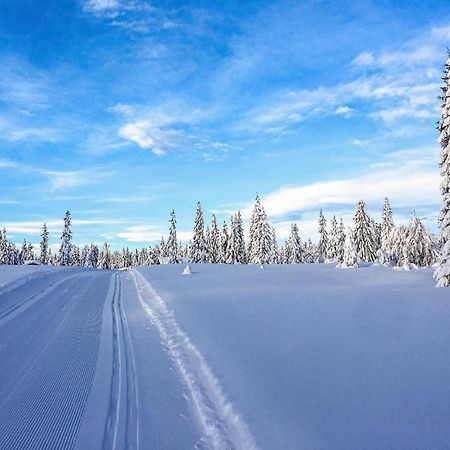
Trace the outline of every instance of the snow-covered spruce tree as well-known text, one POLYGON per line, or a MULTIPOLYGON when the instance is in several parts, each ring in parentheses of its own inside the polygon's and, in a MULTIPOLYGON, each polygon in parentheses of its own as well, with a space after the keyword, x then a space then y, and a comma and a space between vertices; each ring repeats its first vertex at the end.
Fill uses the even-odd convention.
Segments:
POLYGON ((288 251, 287 254, 288 259, 287 263, 294 264, 298 264, 303 262, 303 252, 302 243, 298 231, 298 227, 295 223, 291 225, 291 234, 287 242, 288 251))
POLYGON ((111 269, 111 256, 110 252, 109 245, 105 242, 102 249, 98 263, 98 268, 103 269, 111 269))
POLYGON ((389 237, 391 232, 394 227, 393 216, 390 204, 388 197, 385 197, 384 202, 382 214, 381 227, 381 243, 390 238, 389 237))
POLYGON ((82 265, 81 260, 81 256, 79 247, 77 245, 73 245, 72 248, 72 265, 76 266, 80 266, 82 265))
POLYGON ((365 204, 362 200, 357 203, 357 208, 354 217, 354 240, 356 247, 359 260, 369 262, 375 261, 375 255, 373 239, 373 232, 370 218, 367 214, 365 208, 365 204))
POLYGON ((71 237, 72 239, 71 226, 72 221, 70 211, 66 211, 64 219, 64 226, 63 231, 61 237, 61 243, 58 256, 58 264, 61 266, 67 266, 72 265, 72 248, 71 237))
POLYGON ((412 265, 420 267, 428 266, 433 264, 436 262, 437 256, 433 246, 432 239, 428 231, 417 216, 414 213, 409 226, 407 240, 405 244, 407 248, 408 262, 412 265))
POLYGON ((320 209, 319 216, 319 221, 318 223, 319 227, 318 231, 319 233, 319 241, 316 250, 316 262, 323 263, 327 257, 328 243, 328 236, 326 228, 326 220, 323 214, 322 208, 320 209))
POLYGON ((392 243, 395 233, 393 233, 394 228, 395 228, 393 220, 392 212, 389 201, 387 197, 385 197, 384 202, 382 214, 382 218, 380 226, 380 247, 377 253, 377 258, 379 263, 385 265, 392 265, 392 260, 391 256, 392 254, 392 243))
POLYGON ((202 208, 199 201, 197 205, 196 214, 194 228, 194 235, 190 246, 189 253, 189 258, 192 263, 203 263, 207 262, 208 255, 208 251, 204 231, 204 222, 202 208))
POLYGON ((373 250, 376 257, 381 247, 381 224, 377 223, 373 218, 370 218, 370 220, 372 235, 373 250))
POLYGON ((96 268, 98 264, 99 252, 97 245, 91 243, 88 247, 86 254, 86 258, 84 263, 85 267, 89 267, 96 268))
POLYGON ((6 230, 5 228, 2 230, 0 230, 0 264, 10 264, 9 247, 6 235, 6 230))
POLYGON ((308 263, 312 263, 316 262, 317 257, 316 256, 316 248, 314 244, 312 243, 311 239, 308 239, 305 243, 303 247, 303 262, 308 263))
POLYGON ((347 233, 344 247, 344 251, 343 260, 339 267, 344 268, 351 268, 358 267, 359 263, 359 259, 358 257, 356 244, 354 238, 354 232, 349 228, 347 233))
POLYGON ((434 274, 438 287, 450 287, 450 51, 445 66, 444 75, 443 79, 445 84, 442 88, 443 94, 441 98, 442 102, 441 107, 441 118, 439 124, 441 152, 439 166, 440 164, 441 182, 440 187, 442 198, 442 203, 438 221, 441 234, 440 238, 442 243, 437 267, 434 274))
POLYGON ((231 219, 231 227, 228 242, 226 260, 227 264, 242 264, 246 263, 246 254, 244 237, 244 233, 242 224, 242 220, 241 215, 239 210, 231 219))
POLYGON ((211 218, 210 240, 209 245, 210 252, 209 253, 209 263, 217 263, 221 262, 220 257, 221 252, 220 249, 220 234, 218 229, 217 222, 215 215, 213 214, 211 218))
POLYGON ((226 263, 227 258, 228 242, 230 238, 226 221, 224 221, 223 224, 220 237, 221 252, 220 257, 220 262, 222 263, 226 263))
POLYGON ((280 262, 280 257, 279 253, 278 244, 275 227, 271 227, 271 263, 275 264, 279 264, 280 262))
POLYGON ((264 208, 261 203, 258 194, 255 199, 255 203, 251 219, 250 232, 249 255, 249 262, 253 264, 261 264, 261 265, 270 263, 272 247, 271 228, 267 221, 267 217, 264 208))
POLYGON ((168 257, 168 254, 166 244, 163 236, 162 235, 161 240, 159 245, 160 253, 159 257, 168 257))
POLYGON ((337 261, 338 263, 342 263, 344 255, 345 240, 346 238, 343 220, 341 217, 338 229, 338 235, 337 256, 337 261))
POLYGON ((178 247, 176 229, 176 222, 177 224, 175 212, 176 211, 172 210, 169 221, 170 225, 169 230, 169 236, 166 245, 166 249, 167 255, 169 259, 169 263, 175 264, 181 262, 178 252, 178 247))
POLYGON ((339 231, 337 221, 334 214, 331 223, 330 236, 327 254, 327 259, 331 261, 338 261, 339 243, 339 231))

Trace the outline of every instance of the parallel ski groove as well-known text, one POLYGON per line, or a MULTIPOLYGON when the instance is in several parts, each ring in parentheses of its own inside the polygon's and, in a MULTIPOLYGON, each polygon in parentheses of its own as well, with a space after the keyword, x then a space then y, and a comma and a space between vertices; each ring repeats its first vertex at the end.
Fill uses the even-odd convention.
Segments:
POLYGON ((174 365, 177 369, 187 392, 196 419, 203 438, 199 445, 203 448, 223 450, 222 449, 250 450, 257 448, 256 442, 244 420, 234 411, 234 407, 228 401, 218 380, 213 373, 203 356, 194 345, 187 334, 181 330, 172 312, 168 310, 164 301, 156 292, 143 275, 136 270, 132 270, 132 274, 135 284, 138 298, 144 310, 159 333, 163 344, 174 365))
MULTIPOLYGON (((53 332, 50 336, 46 335, 47 342, 43 349, 0 407, 0 448, 5 449, 16 448, 39 449, 50 448, 55 449, 72 448, 81 422, 96 366, 105 290, 105 277, 91 277, 82 290, 78 281, 74 290, 76 294, 65 298, 57 295, 58 301, 51 302, 53 306, 51 314, 56 316, 55 321, 50 321, 53 332)), ((42 329, 38 329, 35 338, 42 334, 42 329)), ((38 343, 37 348, 42 340, 37 339, 38 343)))
POLYGON ((138 392, 137 387, 135 361, 131 338, 122 302, 122 282, 119 273, 114 276, 114 287, 111 305, 113 332, 113 361, 109 408, 103 438, 103 449, 125 448, 130 449, 139 449, 139 443, 138 392), (125 400, 122 397, 122 392, 126 392, 125 400))

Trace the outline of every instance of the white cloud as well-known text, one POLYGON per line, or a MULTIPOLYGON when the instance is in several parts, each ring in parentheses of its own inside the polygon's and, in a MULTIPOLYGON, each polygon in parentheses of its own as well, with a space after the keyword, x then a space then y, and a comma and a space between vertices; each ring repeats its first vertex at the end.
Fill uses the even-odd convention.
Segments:
MULTIPOLYGON (((367 173, 351 178, 340 180, 321 181, 308 185, 283 187, 263 197, 262 202, 267 212, 269 217, 275 218, 310 210, 317 210, 322 207, 347 205, 352 208, 357 201, 362 199, 368 202, 378 202, 381 206, 384 196, 388 196, 393 206, 398 207, 412 207, 438 205, 440 201, 439 190, 440 177, 437 167, 437 150, 430 148, 419 148, 396 152, 386 156, 384 166, 373 165, 367 173)), ((248 219, 251 215, 251 204, 243 212, 243 217, 248 219)))
POLYGON ((88 170, 80 170, 78 171, 43 171, 42 174, 50 178, 52 190, 67 189, 95 183, 98 182, 98 179, 92 171, 88 170))
POLYGON ((149 120, 140 121, 129 123, 121 127, 118 132, 119 136, 136 144, 141 148, 151 150, 156 155, 163 155, 170 149, 176 147, 180 140, 180 131, 173 129, 164 129, 157 126, 149 120))
POLYGON ((350 118, 354 115, 355 111, 356 110, 348 106, 344 105, 345 106, 340 106, 335 110, 335 114, 344 116, 346 118, 350 118))

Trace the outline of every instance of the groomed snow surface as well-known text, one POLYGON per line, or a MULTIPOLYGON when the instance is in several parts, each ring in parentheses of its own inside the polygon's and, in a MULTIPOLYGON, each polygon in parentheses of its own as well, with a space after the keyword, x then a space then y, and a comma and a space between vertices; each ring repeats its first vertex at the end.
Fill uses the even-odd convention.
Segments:
POLYGON ((129 271, 104 271, 95 269, 0 266, 0 449, 254 449, 449 449, 450 434, 450 290, 435 288, 431 269, 398 271, 377 266, 340 270, 329 264, 268 266, 192 264, 190 276, 182 275, 184 265, 149 266, 129 271))

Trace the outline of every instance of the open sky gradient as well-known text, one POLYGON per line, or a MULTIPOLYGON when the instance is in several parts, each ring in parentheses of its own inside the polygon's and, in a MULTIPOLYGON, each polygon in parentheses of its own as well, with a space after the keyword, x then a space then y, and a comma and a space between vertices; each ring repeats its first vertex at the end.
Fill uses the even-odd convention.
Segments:
POLYGON ((41 223, 47 221, 53 244, 58 242, 65 209, 72 210, 75 243, 110 241, 114 249, 126 245, 140 247, 159 240, 167 231, 170 210, 177 211, 179 238, 189 239, 197 200, 202 202, 208 220, 213 211, 221 222, 239 208, 248 219, 251 202, 258 191, 280 238, 286 237, 291 222, 298 222, 302 237, 315 237, 318 209, 323 208, 328 219, 334 213, 350 222, 356 201, 363 198, 378 219, 384 195, 389 195, 397 222, 407 222, 413 208, 434 232, 440 200, 437 131, 441 74, 450 40, 450 11, 447 0, 270 1, 167 1, 149 2, 142 0, 0 0, 0 221, 14 241, 38 242, 41 223))

